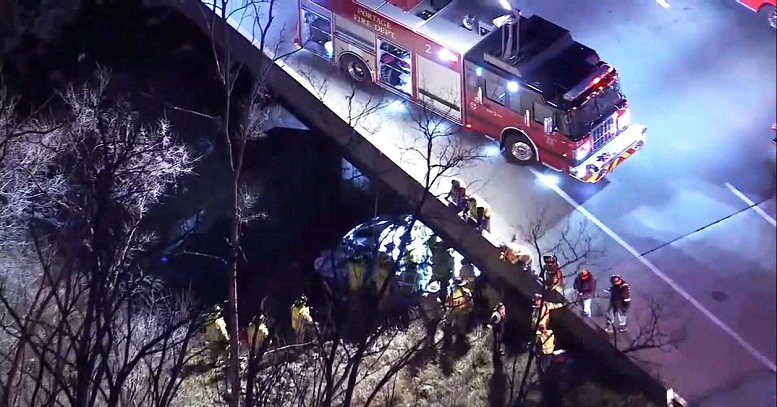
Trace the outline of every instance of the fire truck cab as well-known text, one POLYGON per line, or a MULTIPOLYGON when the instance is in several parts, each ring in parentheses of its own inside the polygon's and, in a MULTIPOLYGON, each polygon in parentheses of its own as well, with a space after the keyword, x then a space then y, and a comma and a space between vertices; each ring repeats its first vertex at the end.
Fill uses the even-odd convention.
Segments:
POLYGON ((594 50, 575 41, 568 30, 538 16, 524 17, 519 11, 503 6, 504 0, 300 0, 300 27, 298 45, 335 63, 356 82, 372 82, 440 114, 468 129, 498 140, 507 159, 520 164, 540 163, 584 182, 596 183, 644 145, 646 128, 632 122, 628 103, 621 91, 617 69, 602 61, 594 50))
POLYGON ((737 2, 753 11, 763 15, 766 20, 771 27, 777 28, 777 0, 737 0, 737 2))

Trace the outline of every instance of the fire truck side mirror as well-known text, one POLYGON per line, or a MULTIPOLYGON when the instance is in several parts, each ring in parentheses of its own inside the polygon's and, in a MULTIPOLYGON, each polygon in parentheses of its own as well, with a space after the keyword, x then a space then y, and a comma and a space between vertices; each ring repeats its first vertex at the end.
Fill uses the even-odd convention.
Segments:
POLYGON ((553 123, 553 119, 549 117, 545 117, 543 121, 544 127, 544 131, 547 135, 551 135, 553 132, 554 128, 553 123))

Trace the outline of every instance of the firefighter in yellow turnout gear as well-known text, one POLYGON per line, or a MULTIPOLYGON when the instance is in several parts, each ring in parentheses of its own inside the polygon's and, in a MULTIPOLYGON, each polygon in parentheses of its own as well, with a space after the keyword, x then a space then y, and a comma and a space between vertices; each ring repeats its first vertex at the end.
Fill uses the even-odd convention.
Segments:
POLYGON ((266 318, 264 315, 260 315, 253 318, 248 327, 247 332, 247 342, 249 349, 249 355, 253 356, 257 355, 270 345, 269 332, 266 322, 266 318))
POLYGON ((540 324, 536 333, 537 348, 537 360, 540 373, 543 374, 547 373, 553 359, 555 348, 555 337, 553 331, 548 329, 545 325, 540 324))
POLYGON ((446 300, 446 308, 452 333, 455 335, 462 335, 466 333, 467 326, 473 306, 472 295, 469 289, 465 287, 466 283, 457 277, 453 282, 454 286, 446 300))
POLYGON ((351 295, 359 292, 363 286, 367 264, 363 256, 358 254, 349 260, 347 267, 349 272, 349 289, 351 295))
POLYGON ((380 253, 378 256, 377 266, 372 276, 372 281, 376 295, 378 295, 383 291, 384 296, 388 296, 390 292, 390 286, 383 287, 389 282, 389 277, 394 270, 394 263, 387 253, 380 253))
POLYGON ((229 338, 226 323, 223 317, 221 307, 216 305, 213 311, 206 317, 205 328, 205 340, 208 351, 208 360, 210 365, 214 366, 218 364, 220 358, 225 358, 228 350, 229 338))
POLYGON ((471 195, 466 198, 467 204, 467 212, 468 218, 476 224, 477 229, 482 231, 484 230, 490 232, 491 207, 484 199, 476 195, 471 195))
POLYGON ((555 310, 563 308, 564 304, 552 302, 545 300, 544 301, 541 293, 535 293, 532 314, 532 328, 536 327, 540 325, 549 326, 551 312, 555 310))
POLYGON ((298 343, 307 341, 310 333, 313 328, 313 321, 307 301, 308 301, 306 296, 302 295, 294 304, 291 309, 291 324, 295 337, 296 342, 298 343))

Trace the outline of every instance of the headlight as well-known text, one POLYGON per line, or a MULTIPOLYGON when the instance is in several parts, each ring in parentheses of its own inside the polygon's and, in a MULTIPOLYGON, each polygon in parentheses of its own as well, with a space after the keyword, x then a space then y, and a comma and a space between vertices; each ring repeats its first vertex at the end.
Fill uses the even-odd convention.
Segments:
POLYGON ((592 148, 592 141, 589 135, 583 142, 583 143, 574 150, 574 157, 576 161, 580 161, 587 157, 590 153, 592 148))

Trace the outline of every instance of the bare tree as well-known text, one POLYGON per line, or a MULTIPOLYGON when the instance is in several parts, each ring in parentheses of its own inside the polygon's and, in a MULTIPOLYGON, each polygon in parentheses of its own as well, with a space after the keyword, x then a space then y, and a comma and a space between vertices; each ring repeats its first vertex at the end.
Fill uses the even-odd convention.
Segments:
MULTIPOLYGON (((273 114, 274 107, 265 78, 270 65, 264 65, 252 72, 244 66, 228 45, 218 43, 228 37, 229 25, 220 23, 229 20, 239 20, 242 26, 251 28, 256 36, 252 42, 259 52, 271 55, 270 64, 287 57, 297 50, 284 54, 280 52, 281 40, 272 44, 275 32, 280 31, 280 38, 284 38, 284 29, 274 27, 276 1, 272 0, 229 2, 225 0, 212 0, 203 11, 203 20, 208 28, 214 60, 222 90, 223 104, 217 115, 207 115, 201 112, 191 112, 214 120, 218 125, 223 148, 232 174, 230 184, 232 226, 228 238, 228 243, 232 250, 231 258, 226 259, 230 270, 228 293, 228 309, 230 352, 227 373, 231 396, 230 404, 237 407, 240 403, 240 387, 238 350, 239 346, 238 333, 239 325, 237 303, 237 279, 241 261, 245 261, 240 244, 243 226, 256 218, 246 206, 253 197, 247 199, 240 175, 242 170, 246 143, 263 136, 269 119, 273 114), (249 91, 242 90, 247 82, 249 91)), ((359 111, 376 110, 375 104, 368 101, 368 106, 359 111)), ((364 117, 367 113, 359 113, 348 117, 364 117)), ((324 82, 321 89, 322 95, 326 92, 324 82)))
MULTIPOLYGON (((420 209, 429 193, 435 196, 434 191, 440 188, 440 181, 447 178, 459 176, 461 171, 474 165, 485 158, 476 145, 470 145, 464 140, 461 128, 446 118, 453 111, 449 110, 441 112, 433 110, 433 102, 426 100, 420 101, 418 105, 408 104, 407 106, 412 122, 412 133, 406 135, 405 145, 401 147, 401 157, 412 165, 416 161, 420 161, 420 166, 423 172, 421 183, 425 192, 418 204, 420 209)), ((476 180, 483 183, 488 180, 476 180)))
POLYGON ((54 207, 43 207, 37 198, 40 194, 38 190, 58 191, 62 189, 62 179, 55 177, 48 178, 38 176, 47 173, 50 160, 57 154, 57 147, 54 141, 59 135, 55 132, 63 126, 65 121, 42 116, 42 112, 49 106, 46 104, 28 114, 22 115, 18 108, 18 98, 10 95, 5 87, 0 88, 0 246, 23 243, 26 239, 25 232, 31 219, 31 209, 34 203, 37 214, 50 217, 54 207), (38 181, 37 185, 28 181, 31 175, 38 181))
MULTIPOLYGON (((354 319, 346 322, 344 312, 338 312, 336 299, 331 297, 321 314, 323 323, 317 326, 315 338, 311 343, 267 350, 263 357, 276 360, 263 369, 249 369, 248 381, 255 384, 256 389, 247 389, 245 393, 268 396, 286 405, 301 404, 304 399, 317 406, 346 405, 356 404, 368 405, 386 395, 384 391, 417 354, 422 345, 428 342, 426 334, 412 318, 410 331, 397 330, 379 299, 389 295, 389 287, 396 284, 396 273, 390 273, 388 278, 374 295, 365 291, 359 294, 360 314, 348 316, 354 319), (315 352, 310 356, 311 346, 315 352), (276 359, 282 353, 283 357, 276 359)), ((418 134, 415 144, 408 147, 407 152, 423 159, 425 196, 419 196, 411 215, 400 222, 405 229, 398 248, 399 258, 405 256, 410 239, 410 234, 417 221, 420 210, 430 195, 430 191, 443 177, 455 175, 456 171, 480 158, 476 150, 458 142, 451 142, 456 133, 445 119, 422 106, 419 112, 414 111, 418 134)), ((368 92, 364 95, 355 85, 340 106, 345 108, 340 112, 353 128, 363 128, 370 116, 381 111, 386 104, 368 92)), ((320 100, 327 96, 329 78, 308 70, 303 70, 320 100)), ((367 267, 373 270, 382 242, 374 235, 375 243, 367 267)), ((354 129, 353 140, 366 136, 354 129)))
MULTIPOLYGON (((518 232, 512 240, 527 244, 538 255, 541 263, 543 256, 552 255, 557 257, 558 265, 563 271, 562 280, 575 277, 584 269, 590 269, 594 274, 605 275, 609 269, 606 264, 606 257, 601 240, 601 236, 585 219, 575 223, 572 219, 554 219, 547 207, 535 206, 541 208, 538 214, 528 219, 518 228, 518 232)), ((667 317, 665 302, 651 298, 647 314, 637 322, 636 335, 613 333, 613 343, 625 354, 633 358, 642 351, 651 349, 668 350, 675 344, 674 339, 663 327, 667 317)), ((536 279, 545 290, 541 291, 542 299, 537 312, 545 312, 537 317, 530 328, 532 333, 538 331, 540 321, 550 312, 544 306, 546 302, 561 302, 562 308, 569 308, 577 303, 576 293, 572 293, 572 298, 567 299, 564 294, 557 296, 551 288, 554 276, 552 272, 545 272, 543 264, 537 264, 536 279)), ((510 400, 520 403, 525 401, 531 385, 532 363, 537 356, 538 346, 532 341, 528 350, 528 358, 518 380, 519 365, 513 364, 511 375, 507 378, 510 388, 509 394, 510 400)), ((596 295, 595 298, 606 298, 606 295, 596 295)))
POLYGON ((20 267, 8 269, 0 287, 0 305, 5 316, 2 331, 11 342, 10 367, 3 383, 4 405, 51 405, 65 403, 75 405, 115 404, 136 402, 152 405, 169 405, 181 381, 175 371, 185 362, 189 342, 197 330, 191 307, 181 307, 174 296, 163 294, 160 281, 146 272, 145 253, 155 236, 142 231, 141 224, 147 213, 183 175, 190 173, 195 158, 173 138, 166 120, 151 126, 140 123, 137 116, 123 100, 111 100, 107 93, 108 73, 102 71, 92 84, 70 88, 61 95, 68 119, 54 131, 30 133, 14 142, 3 161, 2 176, 29 193, 11 202, 26 206, 15 211, 25 217, 10 217, 20 229, 26 227, 30 244, 16 250, 24 261, 20 267), (13 271, 24 273, 25 282, 20 284, 13 271), (161 380, 148 380, 150 374, 161 380), (145 386, 136 385, 145 378, 145 386))
POLYGON ((274 19, 275 0, 244 0, 236 2, 225 0, 211 0, 202 10, 203 21, 208 29, 214 62, 221 87, 222 108, 214 115, 191 111, 177 106, 171 107, 209 118, 218 126, 222 152, 226 157, 231 174, 229 192, 231 226, 227 239, 232 254, 226 261, 229 266, 227 308, 229 343, 229 361, 227 367, 227 375, 229 386, 229 402, 231 406, 238 407, 240 403, 241 386, 239 356, 238 274, 241 261, 245 259, 242 254, 241 243, 242 230, 246 223, 256 218, 248 214, 248 207, 254 198, 243 185, 241 179, 247 142, 264 136, 266 123, 272 112, 272 105, 265 76, 268 65, 256 73, 247 69, 227 44, 219 44, 221 40, 229 38, 228 30, 232 29, 226 22, 234 18, 242 22, 247 20, 258 37, 252 41, 260 52, 278 51, 279 42, 273 50, 269 44, 269 35, 274 19), (240 89, 247 86, 248 90, 240 89))
MULTIPOLYGON (((584 219, 574 223, 571 219, 559 222, 554 220, 547 206, 535 205, 535 207, 541 208, 537 215, 527 219, 518 229, 518 233, 514 240, 520 240, 528 244, 536 253, 540 262, 545 255, 553 255, 557 257, 559 267, 564 271, 563 278, 574 277, 585 268, 600 267, 606 254, 602 247, 601 236, 588 221, 584 219)), ((543 284, 545 276, 540 275, 543 284)))

